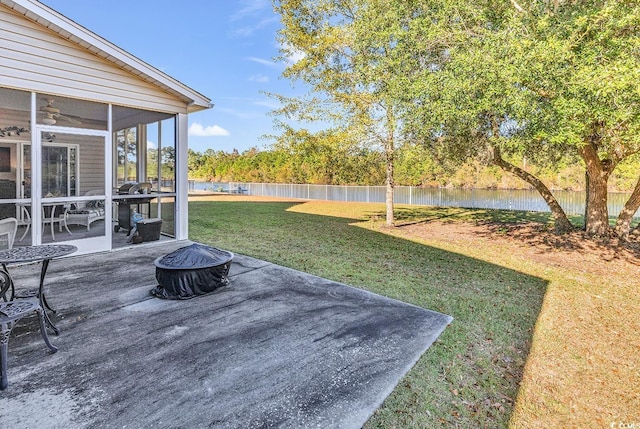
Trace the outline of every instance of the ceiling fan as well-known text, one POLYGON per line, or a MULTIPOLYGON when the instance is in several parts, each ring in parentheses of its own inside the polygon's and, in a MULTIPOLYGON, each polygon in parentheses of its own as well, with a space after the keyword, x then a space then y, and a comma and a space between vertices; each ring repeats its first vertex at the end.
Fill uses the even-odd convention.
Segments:
POLYGON ((80 121, 71 117, 60 114, 60 109, 54 106, 53 105, 55 100, 51 98, 45 99, 47 104, 39 108, 39 112, 45 115, 41 122, 46 125, 52 125, 56 124, 58 119, 63 120, 75 125, 79 125, 82 123, 80 121))

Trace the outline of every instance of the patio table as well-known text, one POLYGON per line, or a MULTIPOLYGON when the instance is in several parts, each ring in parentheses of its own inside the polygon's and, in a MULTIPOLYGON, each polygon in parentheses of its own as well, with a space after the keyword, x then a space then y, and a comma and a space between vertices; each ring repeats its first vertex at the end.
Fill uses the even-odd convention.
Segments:
MULTIPOLYGON (((53 259, 68 255, 78 250, 77 247, 72 245, 37 245, 33 246, 16 247, 11 249, 0 251, 0 263, 2 266, 2 271, 8 275, 11 286, 11 301, 15 298, 24 298, 32 296, 37 296, 43 309, 44 318, 48 325, 53 329, 56 334, 59 334, 59 329, 54 325, 46 311, 45 308, 55 313, 55 310, 48 305, 44 291, 44 281, 49 263, 53 259), (25 262, 42 262, 39 286, 37 290, 17 295, 15 292, 15 286, 7 268, 7 264, 25 262)), ((2 297, 6 302, 6 296, 2 297)))

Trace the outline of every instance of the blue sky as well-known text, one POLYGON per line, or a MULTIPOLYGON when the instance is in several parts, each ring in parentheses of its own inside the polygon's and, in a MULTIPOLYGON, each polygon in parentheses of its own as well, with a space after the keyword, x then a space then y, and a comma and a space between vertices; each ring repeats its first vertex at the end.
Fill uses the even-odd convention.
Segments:
POLYGON ((189 141, 191 149, 202 152, 208 149, 231 151, 235 148, 241 152, 254 146, 262 149, 271 142, 259 137, 273 133, 273 118, 267 114, 275 106, 275 101, 265 96, 261 91, 291 95, 293 91, 290 81, 280 77, 285 65, 274 63, 273 58, 279 54, 276 33, 280 26, 278 16, 273 11, 271 0, 99 0, 40 0, 45 4, 90 30, 210 98, 215 105, 214 109, 189 115, 190 132, 189 141))

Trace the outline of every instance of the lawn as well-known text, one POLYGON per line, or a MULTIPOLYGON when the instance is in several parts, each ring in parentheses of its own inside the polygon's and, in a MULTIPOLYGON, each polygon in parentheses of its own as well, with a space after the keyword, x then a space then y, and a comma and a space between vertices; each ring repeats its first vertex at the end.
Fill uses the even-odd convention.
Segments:
MULTIPOLYGON (((398 207, 398 228, 384 228, 384 206, 378 204, 287 201, 260 201, 249 198, 214 197, 189 203, 191 239, 331 279, 454 316, 454 321, 402 381, 368 423, 368 428, 483 427, 601 427, 615 421, 632 423, 640 408, 637 332, 639 328, 638 266, 610 256, 610 246, 585 248, 575 236, 570 246, 560 245, 546 229, 547 216, 534 214, 435 208, 398 207), (629 279, 623 289, 619 286, 621 279, 629 279), (606 354, 615 347, 617 354, 606 354)), ((626 257, 639 261, 633 252, 626 257)))

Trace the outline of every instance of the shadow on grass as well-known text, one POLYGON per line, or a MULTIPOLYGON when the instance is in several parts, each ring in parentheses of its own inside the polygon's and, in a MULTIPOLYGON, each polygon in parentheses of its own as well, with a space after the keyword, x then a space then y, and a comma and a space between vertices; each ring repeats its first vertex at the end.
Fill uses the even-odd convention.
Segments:
MULTIPOLYGON (((553 219, 550 213, 479 209, 470 209, 446 207, 400 207, 395 210, 395 226, 399 228, 412 227, 433 222, 470 222, 483 226, 473 233, 488 238, 509 238, 527 245, 536 247, 542 252, 561 249, 567 251, 586 252, 598 255, 604 260, 623 259, 636 263, 640 255, 640 231, 634 230, 629 241, 621 241, 612 233, 607 237, 588 237, 584 231, 584 216, 570 216, 571 223, 575 226, 575 230, 569 233, 558 235, 553 230, 553 219)), ((366 219, 374 221, 384 219, 384 210, 366 212, 366 219)), ((610 225, 615 226, 615 217, 610 217, 610 225)), ((636 227, 639 221, 637 218, 632 224, 632 229, 636 227)))
MULTIPOLYGON (((302 213, 290 210, 296 203, 220 202, 190 202, 190 239, 365 289, 406 302, 454 316, 454 321, 432 347, 419 361, 371 419, 366 427, 506 427, 513 407, 547 284, 545 280, 463 255, 442 250, 352 225, 353 219, 302 213)), ((450 209, 434 211, 420 221, 456 216, 450 209)), ((407 220, 426 212, 401 209, 398 214, 407 220)), ((488 215, 484 210, 466 215, 485 220, 488 215)))
MULTIPOLYGON (((425 223, 436 220, 442 221, 447 219, 480 222, 512 223, 527 222, 537 222, 547 224, 551 221, 551 214, 535 212, 525 212, 505 211, 482 209, 472 209, 449 207, 411 207, 401 206, 395 209, 394 213, 398 226, 403 226, 409 224, 414 224, 425 223)), ((370 219, 377 219, 384 217, 385 213, 381 211, 376 212, 368 212, 367 215, 370 219)))

